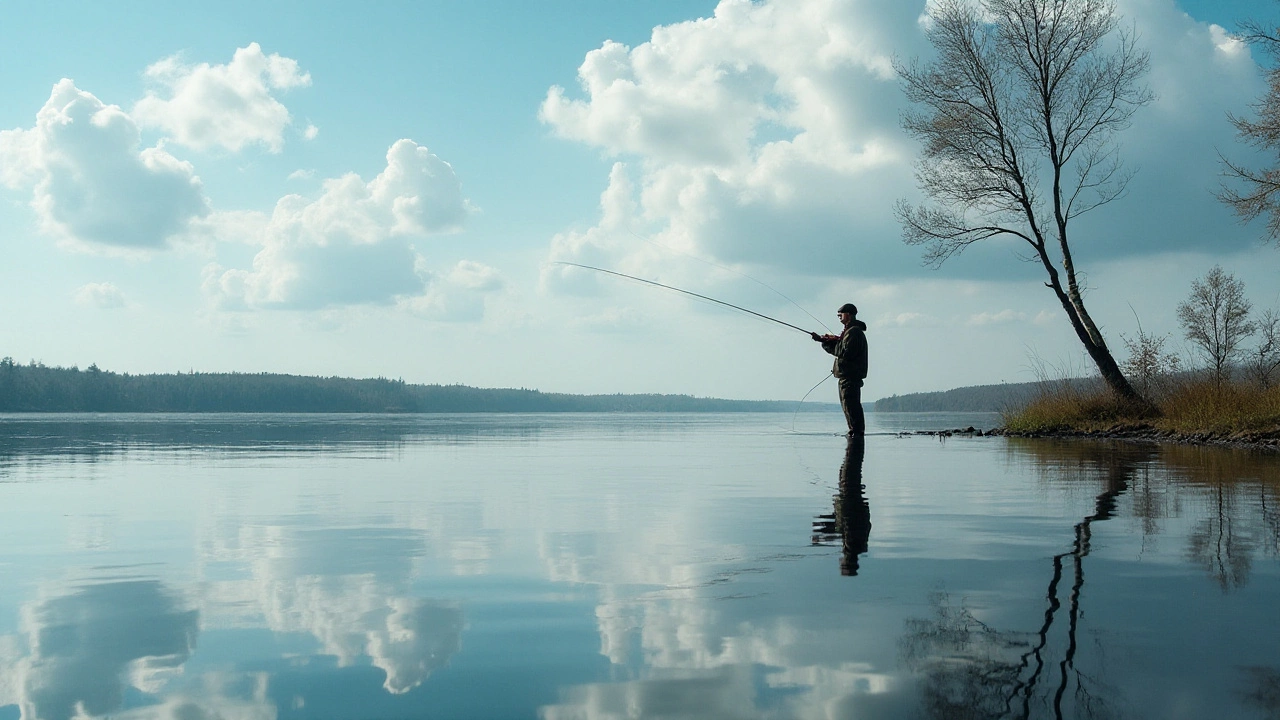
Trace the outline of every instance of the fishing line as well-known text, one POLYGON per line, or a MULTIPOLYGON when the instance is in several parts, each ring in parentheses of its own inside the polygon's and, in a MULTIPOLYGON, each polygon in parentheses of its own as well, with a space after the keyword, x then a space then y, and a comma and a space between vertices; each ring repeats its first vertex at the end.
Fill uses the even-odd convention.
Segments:
POLYGON ((796 406, 791 423, 791 432, 795 433, 795 421, 801 406, 810 394, 825 382, 829 378, 833 376, 829 371, 824 377, 807 392, 805 394, 796 406))
MULTIPOLYGON (((723 301, 704 295, 654 281, 598 267, 583 264, 564 261, 555 261, 551 264, 563 265, 591 270, 670 290, 731 308, 796 330, 809 335, 814 335, 809 331, 781 320, 723 301)), ((832 374, 828 373, 803 396, 797 405, 792 417, 791 432, 795 432, 795 421, 800 408, 810 394, 825 382, 832 374)))
POLYGON ((793 329, 812 336, 812 332, 786 322, 748 309, 740 306, 697 293, 654 281, 602 268, 577 263, 562 261, 556 261, 551 264, 571 266, 600 272, 674 291, 731 308, 793 329))
POLYGON ((786 300, 820 325, 830 333, 831 329, 791 298, 761 280, 727 266, 663 244, 651 239, 643 237, 628 228, 628 233, 644 242, 655 246, 690 258, 733 274, 756 283, 786 300))

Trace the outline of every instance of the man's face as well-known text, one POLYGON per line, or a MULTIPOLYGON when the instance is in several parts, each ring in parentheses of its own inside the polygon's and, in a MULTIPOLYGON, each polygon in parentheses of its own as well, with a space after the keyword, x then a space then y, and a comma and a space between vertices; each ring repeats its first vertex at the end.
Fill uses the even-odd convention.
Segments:
POLYGON ((842 312, 838 312, 837 316, 842 324, 847 327, 852 319, 852 315, 850 313, 842 312))

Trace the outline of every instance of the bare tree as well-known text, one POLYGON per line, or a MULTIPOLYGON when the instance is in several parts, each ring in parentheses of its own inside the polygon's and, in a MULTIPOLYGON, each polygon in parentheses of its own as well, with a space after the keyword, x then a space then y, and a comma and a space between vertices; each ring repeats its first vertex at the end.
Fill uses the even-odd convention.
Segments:
MULTIPOLYGON (((1254 167, 1221 157, 1227 180, 1218 197, 1231 207, 1246 223, 1262 216, 1266 216, 1266 234, 1273 241, 1280 242, 1280 65, 1267 70, 1268 90, 1255 105, 1256 119, 1250 120, 1229 113, 1229 119, 1236 128, 1239 138, 1262 154, 1270 157, 1270 166, 1254 167)), ((1243 24, 1242 37, 1253 46, 1274 57, 1280 56, 1280 31, 1267 28, 1255 20, 1243 24)))
POLYGON ((1086 307, 1067 233, 1072 220, 1121 196, 1130 176, 1122 168, 1112 139, 1153 96, 1140 80, 1149 67, 1148 55, 1138 49, 1132 33, 1117 30, 1119 21, 1111 0, 976 0, 939 0, 932 8, 927 34, 938 56, 930 63, 896 64, 907 96, 919 109, 903 114, 903 127, 924 144, 916 175, 919 185, 935 205, 896 204, 906 243, 925 246, 925 261, 937 266, 975 242, 1004 235, 1025 241, 1048 275, 1048 282, 1106 384, 1127 400, 1139 397, 1118 366, 1086 307))
POLYGON ((1240 355, 1243 341, 1255 332, 1256 327, 1248 318, 1252 305, 1244 296, 1244 283, 1216 265, 1203 278, 1193 281, 1192 290, 1187 299, 1178 305, 1177 313, 1187 339, 1191 341, 1209 363, 1216 384, 1220 385, 1229 375, 1231 362, 1240 355))
POLYGON ((1247 369, 1252 380, 1262 389, 1269 389, 1280 370, 1280 315, 1273 309, 1267 309, 1255 324, 1258 337, 1257 345, 1248 351, 1247 369))
POLYGON ((1158 336, 1146 333, 1139 321, 1136 336, 1131 338, 1121 333, 1121 337, 1130 355, 1121 365, 1121 369, 1135 384, 1144 397, 1151 399, 1161 382, 1178 371, 1180 360, 1178 356, 1164 349, 1169 335, 1158 336))

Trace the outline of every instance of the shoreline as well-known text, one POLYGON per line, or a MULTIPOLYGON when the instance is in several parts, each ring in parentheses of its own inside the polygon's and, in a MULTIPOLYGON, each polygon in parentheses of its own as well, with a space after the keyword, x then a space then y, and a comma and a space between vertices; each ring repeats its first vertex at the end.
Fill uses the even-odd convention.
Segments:
POLYGON ((961 429, 926 431, 915 431, 909 434, 943 437, 958 436, 985 437, 990 436, 1051 439, 1117 440, 1138 443, 1182 445, 1227 448, 1249 450, 1272 454, 1280 454, 1280 429, 1263 431, 1241 431, 1230 433, 1185 433, 1169 430, 1162 430, 1149 425, 1120 425, 1109 428, 1092 430, 1061 429, 1049 431, 1013 431, 1000 427, 984 430, 971 427, 961 429))

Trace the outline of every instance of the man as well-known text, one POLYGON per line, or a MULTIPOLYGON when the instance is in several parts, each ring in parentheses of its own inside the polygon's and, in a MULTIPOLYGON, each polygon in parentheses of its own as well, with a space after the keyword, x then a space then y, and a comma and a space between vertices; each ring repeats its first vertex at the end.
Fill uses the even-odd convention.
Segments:
POLYGON ((857 307, 850 302, 840 306, 837 314, 843 326, 840 336, 811 334, 813 339, 821 343, 824 350, 835 356, 832 373, 839 380, 839 397, 847 423, 849 436, 862 436, 865 432, 865 419, 861 405, 860 392, 867 373, 867 342, 865 336, 866 324, 856 319, 857 307))

